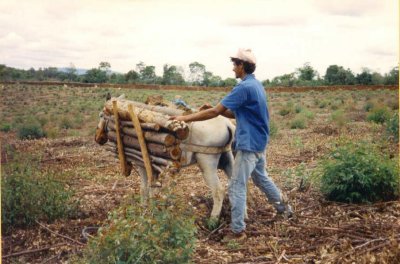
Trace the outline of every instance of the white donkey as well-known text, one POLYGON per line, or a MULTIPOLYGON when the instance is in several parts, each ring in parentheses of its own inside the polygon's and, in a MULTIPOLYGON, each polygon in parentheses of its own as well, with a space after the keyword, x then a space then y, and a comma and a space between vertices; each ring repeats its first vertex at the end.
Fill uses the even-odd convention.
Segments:
MULTIPOLYGON (((221 116, 219 116, 213 119, 191 123, 189 127, 189 137, 181 143, 182 155, 185 155, 186 161, 185 166, 197 163, 201 170, 205 181, 211 190, 213 199, 213 208, 211 214, 211 219, 214 220, 218 219, 220 215, 224 198, 225 190, 220 181, 217 174, 217 169, 222 169, 230 179, 232 175, 234 159, 233 154, 230 148, 231 142, 235 131, 235 127, 230 120, 221 116)), ((99 122, 96 131, 95 141, 103 146, 108 140, 106 132, 106 122, 101 112, 99 122)), ((148 185, 146 172, 144 168, 138 166, 138 170, 141 178, 141 192, 142 198, 146 198, 150 196, 151 190, 148 185)))

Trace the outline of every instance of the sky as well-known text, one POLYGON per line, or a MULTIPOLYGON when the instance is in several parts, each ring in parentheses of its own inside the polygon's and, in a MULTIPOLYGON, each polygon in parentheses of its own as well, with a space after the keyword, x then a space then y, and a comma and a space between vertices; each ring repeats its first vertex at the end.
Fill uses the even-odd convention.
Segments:
POLYGON ((162 75, 163 64, 180 66, 187 70, 190 63, 196 61, 205 65, 207 70, 223 78, 234 77, 229 57, 234 55, 238 48, 251 48, 257 59, 256 77, 261 80, 292 72, 307 63, 316 69, 322 77, 329 65, 336 64, 350 69, 357 74, 365 67, 384 74, 399 64, 399 0, 340 0, 336 1, 322 0, 212 0, 191 1, 165 0, 115 0, 111 1, 61 0, 0 0, 0 64, 23 69, 46 67, 67 67, 72 63, 75 67, 88 69, 97 67, 101 61, 109 62, 113 71, 124 73, 135 68, 139 62, 155 66, 157 75, 162 75))

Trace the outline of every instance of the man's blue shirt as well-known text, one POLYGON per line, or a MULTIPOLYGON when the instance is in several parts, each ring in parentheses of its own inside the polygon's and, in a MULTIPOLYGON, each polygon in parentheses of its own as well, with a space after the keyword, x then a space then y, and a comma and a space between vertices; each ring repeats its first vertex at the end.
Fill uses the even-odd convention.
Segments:
POLYGON ((253 74, 248 74, 239 84, 235 86, 231 92, 226 97, 222 99, 221 104, 232 111, 235 115, 237 126, 235 136, 235 149, 240 150, 256 152, 264 151, 269 139, 269 115, 264 87, 262 85, 255 77, 253 74))

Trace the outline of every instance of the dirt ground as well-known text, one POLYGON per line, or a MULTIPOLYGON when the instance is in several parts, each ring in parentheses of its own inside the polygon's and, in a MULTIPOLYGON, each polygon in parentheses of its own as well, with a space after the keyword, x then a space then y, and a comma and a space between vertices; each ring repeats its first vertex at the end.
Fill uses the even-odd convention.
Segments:
MULTIPOLYGON (((345 135, 347 139, 354 140, 364 139, 371 140, 383 137, 384 129, 365 122, 355 122, 340 128, 327 123, 323 113, 319 113, 311 125, 305 129, 283 129, 271 140, 267 153, 269 175, 273 178, 287 196, 295 211, 295 216, 291 219, 275 219, 275 212, 262 193, 251 183, 247 227, 248 240, 240 245, 226 245, 221 243, 222 233, 228 229, 230 221, 229 202, 225 199, 219 228, 210 232, 206 227, 206 221, 211 211, 212 198, 197 166, 184 167, 176 177, 179 188, 178 195, 187 201, 194 209, 198 231, 198 239, 195 253, 192 262, 197 263, 400 263, 400 201, 395 201, 365 205, 341 204, 326 201, 314 185, 305 183, 304 179, 318 166, 318 162, 332 147, 332 143, 338 141, 345 135)), ((38 153, 42 154, 41 167, 70 173, 69 185, 75 192, 75 197, 81 201, 78 216, 74 219, 63 219, 25 229, 16 229, 10 234, 2 235, 2 263, 70 263, 71 256, 80 255, 85 246, 82 237, 82 229, 89 226, 101 226, 107 218, 107 214, 117 207, 133 194, 139 194, 139 177, 135 171, 128 177, 119 175, 119 163, 105 148, 96 144, 92 136, 85 136, 21 141, 17 139, 15 133, 0 132, 0 139, 3 145, 12 146, 15 152, 38 153)), ((385 147, 396 156, 398 152, 398 144, 390 144, 385 147)), ((2 152, 2 164, 13 158, 2 152)), ((227 179, 223 173, 219 172, 220 178, 226 187, 227 179)), ((283 117, 277 117, 277 121, 283 121, 283 117)))

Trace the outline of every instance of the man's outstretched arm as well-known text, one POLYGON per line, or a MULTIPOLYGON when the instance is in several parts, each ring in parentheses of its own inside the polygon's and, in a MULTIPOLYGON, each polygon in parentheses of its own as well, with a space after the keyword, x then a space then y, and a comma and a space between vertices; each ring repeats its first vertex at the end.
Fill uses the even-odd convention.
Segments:
MULTIPOLYGON (((235 117, 234 113, 230 110, 229 109, 225 109, 227 110, 219 115, 221 115, 225 117, 234 119, 235 117)), ((202 105, 199 109, 201 111, 207 110, 208 109, 213 108, 213 106, 207 103, 207 104, 202 105)))
POLYGON ((222 114, 227 111, 227 107, 226 109, 222 104, 218 103, 218 105, 209 109, 192 114, 183 116, 173 116, 169 119, 171 120, 175 120, 187 122, 196 121, 201 121, 211 119, 217 117, 217 116, 222 114))

